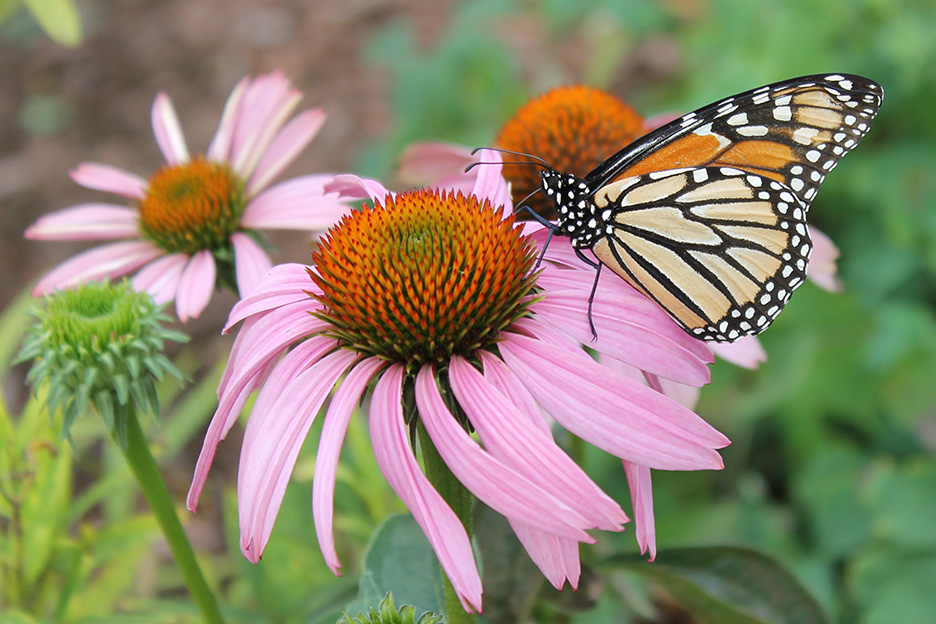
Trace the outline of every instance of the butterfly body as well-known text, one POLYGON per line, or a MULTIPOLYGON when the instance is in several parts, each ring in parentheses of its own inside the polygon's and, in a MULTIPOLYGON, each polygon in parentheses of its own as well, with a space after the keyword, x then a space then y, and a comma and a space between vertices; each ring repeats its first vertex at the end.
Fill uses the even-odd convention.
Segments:
POLYGON ((812 246, 806 221, 807 210, 825 176, 866 133, 883 97, 880 86, 865 78, 839 74, 803 77, 768 85, 703 107, 655 130, 610 157, 583 178, 547 169, 541 172, 541 188, 555 203, 558 216, 553 233, 569 237, 575 250, 590 249, 599 261, 663 307, 691 335, 706 340, 728 342, 761 332, 778 316, 793 290, 803 283, 812 246))

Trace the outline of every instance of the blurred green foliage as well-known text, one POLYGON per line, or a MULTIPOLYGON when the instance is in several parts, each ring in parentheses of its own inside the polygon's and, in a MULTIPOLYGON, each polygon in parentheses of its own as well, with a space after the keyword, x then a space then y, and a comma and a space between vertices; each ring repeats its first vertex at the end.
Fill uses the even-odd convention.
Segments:
POLYGON ((60 45, 73 48, 78 46, 83 38, 81 21, 78 9, 73 0, 0 0, 0 26, 8 20, 19 17, 20 8, 31 17, 35 24, 50 38, 60 45))
MULTIPOLYGON (((711 544, 745 545, 777 556, 809 587, 836 621, 860 623, 931 621, 936 609, 936 536, 931 519, 936 510, 936 121, 931 109, 936 96, 935 4, 926 0, 859 0, 843 3, 818 3, 807 0, 636 2, 552 0, 541 2, 477 2, 456 4, 446 34, 420 49, 407 23, 394 24, 374 41, 366 57, 385 66, 393 77, 394 126, 385 143, 361 157, 364 171, 388 177, 393 159, 411 140, 434 139, 481 145, 491 143, 501 123, 527 98, 555 84, 583 82, 610 89, 652 42, 666 41, 678 51, 664 81, 623 80, 632 90, 618 93, 647 115, 692 109, 733 93, 792 76, 829 71, 865 74, 884 85, 885 103, 868 137, 826 181, 811 210, 812 223, 828 234, 841 250, 839 269, 845 292, 830 294, 811 284, 803 287, 762 341, 770 360, 754 372, 717 362, 698 411, 732 438, 723 473, 655 473, 655 495, 660 547, 711 544), (586 57, 575 66, 562 63, 570 49, 586 57), (520 50, 538 50, 536 62, 518 58, 520 50)), ((618 500, 629 500, 619 463, 595 451, 588 458, 590 470, 618 500)), ((634 549, 632 535, 604 537, 591 554, 634 549)), ((610 589, 614 601, 624 601, 627 591, 610 589)))

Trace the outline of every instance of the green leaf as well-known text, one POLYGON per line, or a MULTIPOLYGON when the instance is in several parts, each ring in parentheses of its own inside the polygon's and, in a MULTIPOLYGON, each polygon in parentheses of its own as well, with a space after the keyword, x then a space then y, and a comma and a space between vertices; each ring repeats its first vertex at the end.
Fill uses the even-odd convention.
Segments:
POLYGON ((358 597, 343 610, 350 614, 356 614, 377 606, 387 593, 393 592, 395 602, 400 605, 412 605, 418 614, 428 611, 444 613, 444 601, 441 574, 438 561, 426 537, 410 514, 393 516, 383 523, 374 534, 365 556, 358 597))
POLYGON ((661 552, 654 563, 648 563, 638 558, 622 556, 606 561, 604 567, 625 567, 650 577, 658 583, 701 624, 827 624, 828 620, 815 600, 793 577, 773 559, 751 550, 729 547, 702 548, 678 549, 661 552))
POLYGON ((76 47, 82 41, 82 27, 79 14, 76 6, 72 0, 24 0, 24 4, 48 36, 61 45, 69 47, 76 47))
POLYGON ((65 531, 65 517, 71 493, 72 455, 71 451, 54 443, 54 434, 44 417, 39 417, 44 423, 42 430, 42 438, 37 437, 29 450, 33 473, 31 485, 22 502, 22 509, 24 580, 30 584, 36 583, 45 570, 54 551, 65 531))

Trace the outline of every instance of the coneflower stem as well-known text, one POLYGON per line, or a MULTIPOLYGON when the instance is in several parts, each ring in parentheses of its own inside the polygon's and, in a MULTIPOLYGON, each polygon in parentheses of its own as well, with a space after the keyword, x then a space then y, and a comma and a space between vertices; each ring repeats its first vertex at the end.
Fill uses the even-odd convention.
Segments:
MULTIPOLYGON (((126 424, 126 444, 123 453, 128 464, 154 514, 173 555, 185 583, 204 621, 210 624, 220 624, 224 623, 215 598, 203 576, 193 550, 183 529, 170 495, 136 416, 135 410, 131 403, 126 424)), ((115 434, 113 440, 118 441, 115 434)))
MULTIPOLYGON (((473 515, 474 497, 451 472, 437 451, 424 427, 420 424, 418 428, 420 447, 423 457, 426 474, 429 480, 455 513, 464 526, 470 540, 473 532, 473 515)), ((452 583, 442 570, 446 616, 446 623, 451 624, 472 624, 477 621, 475 614, 465 612, 452 583)))

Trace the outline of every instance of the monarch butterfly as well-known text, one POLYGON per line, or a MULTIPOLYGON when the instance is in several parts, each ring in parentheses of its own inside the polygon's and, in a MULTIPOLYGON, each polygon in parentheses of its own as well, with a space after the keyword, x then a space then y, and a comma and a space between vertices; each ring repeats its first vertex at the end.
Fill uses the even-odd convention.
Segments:
POLYGON ((542 191, 556 203, 557 224, 549 224, 551 234, 568 236, 578 256, 598 270, 594 289, 604 265, 664 308, 687 333, 703 340, 727 342, 763 331, 776 317, 804 278, 812 246, 804 217, 824 178, 865 135, 884 98, 881 86, 864 77, 842 74, 805 76, 763 86, 700 108, 655 130, 621 149, 581 179, 546 166, 540 173, 542 191), (595 263, 581 252, 589 248, 600 263, 595 263))

